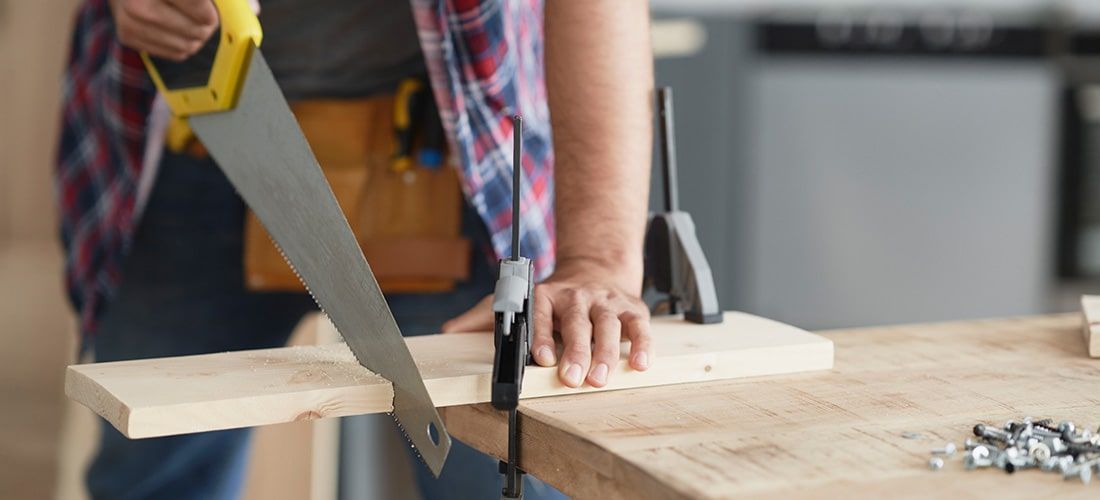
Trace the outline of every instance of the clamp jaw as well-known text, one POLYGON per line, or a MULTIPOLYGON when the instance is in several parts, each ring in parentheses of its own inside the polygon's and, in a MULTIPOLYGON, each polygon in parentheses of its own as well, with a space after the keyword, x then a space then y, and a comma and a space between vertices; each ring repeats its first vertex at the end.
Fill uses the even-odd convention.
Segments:
POLYGON ((493 298, 495 355, 492 376, 491 403, 494 408, 508 412, 508 460, 500 462, 500 472, 504 475, 505 483, 501 496, 502 500, 519 500, 523 498, 522 490, 524 471, 518 467, 519 437, 517 410, 525 367, 530 362, 529 345, 532 325, 534 273, 532 262, 520 255, 520 198, 522 121, 518 115, 514 117, 512 254, 510 259, 501 259, 493 298))
POLYGON ((493 305, 495 320, 494 342, 497 354, 494 363, 491 403, 498 410, 513 410, 517 407, 525 367, 528 362, 530 330, 532 322, 532 310, 530 305, 533 289, 533 267, 529 259, 522 258, 518 260, 502 259, 499 263, 499 275, 494 294, 493 305))
POLYGON ((651 213, 645 239, 645 276, 646 292, 654 291, 667 296, 669 314, 679 313, 682 308, 686 320, 701 324, 720 323, 724 318, 718 301, 712 272, 697 238, 694 223, 689 213, 678 210, 677 174, 673 125, 672 91, 667 86, 658 90, 658 110, 660 117, 660 141, 662 148, 665 212, 651 213))
POLYGON ((694 223, 690 215, 682 210, 651 214, 645 241, 645 268, 646 282, 653 290, 667 295, 669 304, 669 314, 679 313, 682 308, 685 319, 691 322, 701 324, 722 323, 723 315, 719 306, 711 270, 696 236, 694 223))

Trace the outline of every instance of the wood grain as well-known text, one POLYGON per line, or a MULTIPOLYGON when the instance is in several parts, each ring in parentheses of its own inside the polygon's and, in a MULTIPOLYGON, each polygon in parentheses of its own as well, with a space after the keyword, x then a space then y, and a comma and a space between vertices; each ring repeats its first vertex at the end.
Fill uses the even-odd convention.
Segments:
MULTIPOLYGON (((359 366, 343 343, 323 346, 304 346, 181 357, 69 366, 65 394, 99 414, 132 439, 329 417, 390 412, 393 390, 388 381, 359 366)), ((572 389, 560 384, 555 367, 527 367, 522 396, 526 398, 828 369, 833 361, 832 342, 789 325, 742 313, 727 313, 724 324, 694 325, 675 318, 658 318, 652 323, 656 358, 650 369, 641 373, 628 367, 625 356, 613 370, 607 387, 572 389)), ((489 402, 493 346, 490 334, 454 334, 417 337, 406 340, 437 406, 449 406, 489 402)))
MULTIPOLYGON (((951 440, 960 446, 976 422, 1000 423, 1027 415, 1072 420, 1091 427, 1100 422, 1100 363, 1088 357, 1080 341, 1079 315, 1066 315, 835 331, 822 334, 836 343, 836 364, 832 371, 744 380, 717 381, 684 387, 658 387, 627 390, 595 396, 575 395, 526 401, 521 404, 521 463, 529 472, 577 498, 1003 498, 1095 498, 1095 487, 1064 481, 1059 475, 1027 471, 1008 476, 998 470, 965 471, 958 457, 937 473, 926 468, 929 451, 951 440), (904 439, 906 432, 919 433, 920 439, 904 439)), ((444 417, 453 436, 499 458, 503 454, 505 424, 500 414, 485 405, 445 408, 444 417)))
POLYGON ((1100 357, 1100 296, 1094 295, 1082 295, 1081 302, 1083 320, 1082 331, 1087 351, 1089 356, 1095 358, 1100 357))

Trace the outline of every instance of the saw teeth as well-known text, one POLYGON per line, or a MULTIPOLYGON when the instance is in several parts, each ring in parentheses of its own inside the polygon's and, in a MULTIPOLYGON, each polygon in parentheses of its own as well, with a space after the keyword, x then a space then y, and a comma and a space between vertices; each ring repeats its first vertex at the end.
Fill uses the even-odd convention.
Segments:
MULTIPOLYGON (((432 469, 423 457, 419 450, 415 445, 410 437, 408 432, 397 417, 395 413, 391 412, 388 414, 394 422, 416 457, 420 463, 431 471, 432 469)), ((434 471, 432 475, 436 475, 434 471)))
MULTIPOLYGON (((297 269, 286 255, 284 251, 277 241, 271 237, 268 231, 268 238, 277 250, 284 261, 289 267, 321 312, 327 317, 329 317, 323 306, 316 298, 309 286, 301 276, 297 269)), ((330 319, 330 322, 340 335, 343 342, 343 333, 339 331, 339 327, 330 319)), ((354 351, 351 353, 355 356, 357 361, 362 363, 354 351)))
MULTIPOLYGON (((279 243, 268 233, 268 237, 284 261, 290 268, 298 280, 303 286, 320 311, 327 317, 328 315, 324 308, 314 295, 309 286, 302 278, 297 269, 286 255, 279 243)), ((422 455, 410 437, 409 433, 401 423, 394 412, 389 412, 388 414, 412 450, 418 461, 431 471, 431 468, 422 455)), ((331 319, 330 322, 340 335, 342 341, 344 341, 343 334, 331 319)), ((352 349, 348 349, 352 353, 358 363, 362 366, 362 361, 352 349)))

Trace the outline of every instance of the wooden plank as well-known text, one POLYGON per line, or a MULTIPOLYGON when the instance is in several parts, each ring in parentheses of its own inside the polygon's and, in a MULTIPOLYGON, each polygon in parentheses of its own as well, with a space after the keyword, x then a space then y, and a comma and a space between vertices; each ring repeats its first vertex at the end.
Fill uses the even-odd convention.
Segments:
MULTIPOLYGON (((107 419, 124 434, 132 438, 150 437, 338 416, 390 412, 393 392, 389 382, 359 366, 343 343, 324 346, 294 347, 182 357, 69 366, 66 379, 66 394, 107 419)), ((528 367, 524 382, 524 398, 829 369, 833 359, 832 342, 789 325, 742 313, 727 313, 724 324, 694 325, 675 318, 662 318, 652 321, 656 358, 650 369, 641 373, 629 368, 624 353, 605 388, 570 389, 559 382, 555 367, 528 367)), ((493 346, 490 334, 454 334, 417 337, 406 340, 436 405, 442 406, 462 405, 489 401, 493 346)))
POLYGON ((1095 358, 1100 357, 1100 296, 1094 295, 1083 295, 1081 300, 1083 319, 1082 331, 1087 351, 1089 356, 1095 358))
MULTIPOLYGON (((1100 363, 1087 357, 1080 340, 1079 314, 834 331, 821 334, 836 343, 836 364, 833 371, 745 380, 716 381, 684 387, 641 388, 600 395, 573 395, 525 401, 520 405, 521 465, 529 472, 576 498, 969 498, 1095 498, 1095 487, 1063 480, 1060 475, 1027 470, 1008 477, 999 470, 965 471, 960 457, 949 460, 941 472, 927 469, 929 451, 950 441, 961 447, 976 422, 999 424, 1028 415, 1073 420, 1090 428, 1099 423, 1100 363), (919 439, 902 437, 912 431, 919 439)), ((505 423, 501 414, 484 405, 445 408, 444 417, 453 436, 499 458, 503 455, 505 423)))

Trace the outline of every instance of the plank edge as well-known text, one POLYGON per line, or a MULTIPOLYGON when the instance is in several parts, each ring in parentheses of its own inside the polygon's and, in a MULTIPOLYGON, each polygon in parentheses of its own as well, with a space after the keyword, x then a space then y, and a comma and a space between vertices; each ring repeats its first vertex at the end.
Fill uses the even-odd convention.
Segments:
POLYGON ((66 368, 65 387, 65 393, 68 398, 81 404, 107 421, 121 433, 127 437, 131 437, 129 432, 132 409, 126 404, 115 396, 92 377, 85 373, 82 367, 87 365, 71 365, 66 368), (113 407, 114 411, 110 411, 113 407))
POLYGON ((1093 358, 1100 357, 1100 319, 1100 295, 1082 295, 1080 300, 1082 313, 1082 333, 1088 355, 1093 358))

